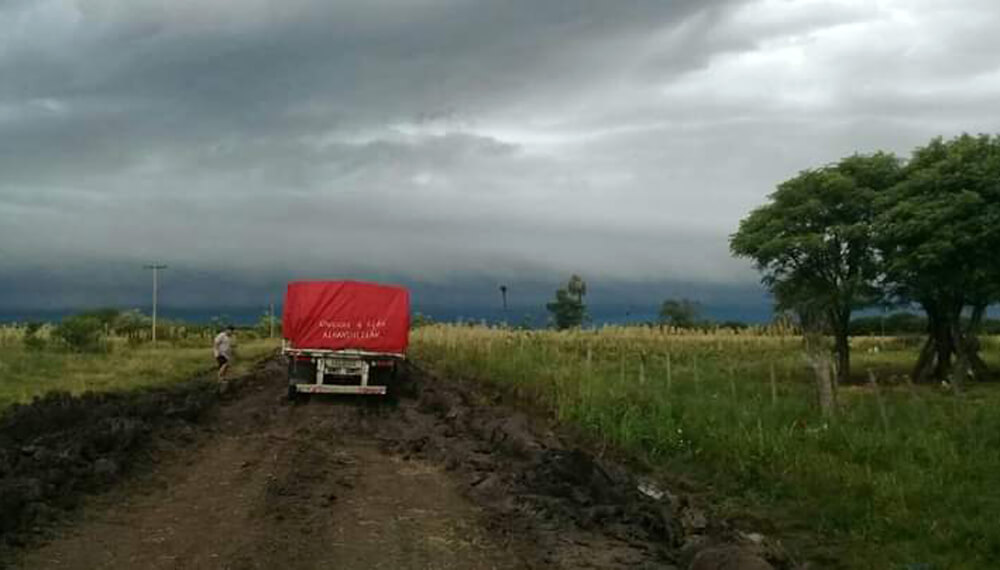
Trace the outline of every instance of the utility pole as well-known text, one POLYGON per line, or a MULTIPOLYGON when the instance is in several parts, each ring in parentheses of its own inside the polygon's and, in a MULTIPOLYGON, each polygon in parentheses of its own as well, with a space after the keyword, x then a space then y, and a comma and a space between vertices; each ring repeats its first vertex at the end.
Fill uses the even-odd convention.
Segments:
POLYGON ((269 321, 269 339, 272 339, 274 335, 274 304, 272 303, 270 304, 269 321))
POLYGON ((167 268, 167 265, 159 264, 144 265, 144 269, 151 269, 153 273, 152 306, 152 342, 155 346, 156 340, 157 305, 158 285, 158 271, 167 268))

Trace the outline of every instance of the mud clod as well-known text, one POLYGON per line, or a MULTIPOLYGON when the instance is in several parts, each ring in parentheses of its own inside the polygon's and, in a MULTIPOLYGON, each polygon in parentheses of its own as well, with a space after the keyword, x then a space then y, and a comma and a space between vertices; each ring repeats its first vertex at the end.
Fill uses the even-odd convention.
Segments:
POLYGON ((568 451, 564 450, 548 450, 541 452, 526 477, 527 485, 546 495, 569 499, 581 506, 624 503, 623 491, 595 461, 592 456, 578 449, 568 451))
POLYGON ((91 393, 75 396, 65 392, 51 392, 27 404, 11 406, 0 417, 0 523, 0 547, 24 544, 24 534, 34 534, 38 524, 48 524, 77 505, 81 496, 108 488, 130 470, 136 462, 149 459, 144 453, 155 437, 190 443, 195 438, 194 425, 202 420, 219 401, 213 383, 196 379, 168 387, 129 392, 91 393))
POLYGON ((694 558, 688 570, 774 570, 773 566, 763 559, 736 546, 720 546, 703 550, 694 558))

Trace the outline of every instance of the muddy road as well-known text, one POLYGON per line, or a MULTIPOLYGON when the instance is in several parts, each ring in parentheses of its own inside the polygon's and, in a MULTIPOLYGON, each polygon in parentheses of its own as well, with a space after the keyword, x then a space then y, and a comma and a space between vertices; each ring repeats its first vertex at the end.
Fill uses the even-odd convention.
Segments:
MULTIPOLYGON (((139 568, 176 569, 336 568, 340 569, 705 568, 771 568, 746 545, 736 548, 733 530, 710 522, 677 495, 646 486, 619 465, 595 459, 529 416, 497 404, 496 397, 414 373, 408 391, 395 400, 314 397, 300 404, 285 400, 285 367, 275 358, 237 381, 211 412, 164 428, 136 458, 137 467, 42 532, 46 538, 24 541, 4 554, 5 563, 16 568, 59 569, 139 568)), ((757 545, 757 553, 787 568, 786 559, 757 545)))

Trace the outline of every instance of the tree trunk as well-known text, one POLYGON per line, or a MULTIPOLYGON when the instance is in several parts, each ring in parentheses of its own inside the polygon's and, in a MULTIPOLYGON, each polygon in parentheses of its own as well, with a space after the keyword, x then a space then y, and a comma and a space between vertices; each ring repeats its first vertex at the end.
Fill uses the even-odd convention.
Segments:
POLYGON ((835 345, 837 378, 837 382, 843 384, 850 380, 850 354, 849 333, 846 326, 838 326, 835 332, 835 345))
POLYGON ((850 381, 850 370, 851 366, 849 336, 850 319, 851 311, 849 307, 839 307, 828 310, 827 317, 834 340, 834 349, 836 372, 835 381, 842 384, 850 381))
POLYGON ((971 374, 971 366, 960 328, 960 322, 952 321, 949 328, 956 356, 954 364, 951 369, 948 377, 955 390, 961 391, 964 383, 971 374))
POLYGON ((933 336, 929 335, 922 348, 916 364, 912 373, 911 378, 914 383, 922 383, 927 381, 929 373, 933 365, 935 357, 935 345, 933 336))
POLYGON ((928 380, 947 380, 951 372, 952 364, 952 355, 956 351, 951 326, 952 320, 950 311, 943 308, 948 304, 935 301, 921 301, 928 318, 928 340, 923 350, 913 373, 913 378, 916 383, 928 380))
POLYGON ((828 355, 821 352, 811 352, 807 354, 807 361, 814 371, 817 389, 818 401, 823 419, 830 419, 835 415, 836 407, 836 392, 834 386, 835 382, 831 372, 832 366, 828 355))
POLYGON ((920 303, 924 310, 927 317, 927 339, 912 374, 913 383, 922 383, 931 380, 936 362, 937 352, 936 334, 938 313, 936 304, 928 300, 921 300, 920 303))
POLYGON ((825 344, 821 330, 807 330, 803 336, 806 360, 814 372, 817 390, 818 402, 823 418, 828 420, 835 415, 836 407, 836 381, 832 373, 833 365, 829 351, 825 344))
POLYGON ((965 373, 976 380, 982 381, 990 379, 991 375, 988 367, 979 354, 980 346, 978 336, 987 305, 981 303, 973 306, 968 327, 964 331, 958 330, 958 341, 956 342, 959 358, 964 361, 965 373))
POLYGON ((951 381, 957 388, 968 379, 984 380, 990 378, 990 370, 979 355, 979 344, 977 336, 987 306, 981 304, 973 305, 969 326, 963 329, 961 321, 963 303, 960 298, 952 300, 921 301, 928 318, 928 339, 923 348, 912 375, 914 381, 919 382, 928 380, 951 381))
POLYGON ((974 378, 978 381, 988 381, 994 378, 988 366, 979 354, 979 344, 977 339, 966 339, 966 342, 972 342, 965 349, 970 368, 974 378))
POLYGON ((936 355, 935 365, 933 373, 933 378, 939 380, 947 380, 953 366, 951 357, 955 349, 952 334, 952 330, 948 323, 948 319, 939 317, 933 328, 932 334, 934 339, 936 355))

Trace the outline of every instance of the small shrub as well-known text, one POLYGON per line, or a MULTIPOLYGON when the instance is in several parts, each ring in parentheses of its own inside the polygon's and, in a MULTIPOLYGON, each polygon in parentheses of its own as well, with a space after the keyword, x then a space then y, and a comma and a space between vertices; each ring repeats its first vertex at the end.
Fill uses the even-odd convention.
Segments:
POLYGON ((46 340, 38 335, 42 327, 42 324, 37 322, 31 322, 26 325, 25 333, 23 339, 25 349, 29 351, 43 351, 46 345, 46 340))
POLYGON ((135 347, 144 341, 144 334, 149 331, 151 323, 151 319, 136 309, 133 309, 119 313, 112 324, 115 334, 126 338, 129 346, 135 347))
POLYGON ((429 316, 422 314, 424 313, 416 312, 411 320, 411 329, 416 329, 433 324, 434 324, 434 320, 429 316))
POLYGON ((102 342, 103 325, 100 319, 90 315, 75 315, 65 319, 53 331, 53 336, 62 342, 70 350, 78 352, 97 352, 104 348, 102 342))

